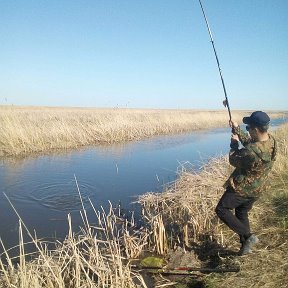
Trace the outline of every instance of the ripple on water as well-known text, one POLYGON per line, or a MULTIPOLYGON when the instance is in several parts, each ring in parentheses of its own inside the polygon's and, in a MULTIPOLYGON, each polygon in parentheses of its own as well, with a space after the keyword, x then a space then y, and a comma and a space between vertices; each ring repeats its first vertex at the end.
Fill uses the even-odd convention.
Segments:
MULTIPOLYGON (((8 197, 13 201, 31 203, 37 204, 54 210, 63 211, 69 211, 69 212, 82 210, 82 206, 78 190, 74 180, 63 183, 45 183, 30 185, 30 189, 25 188, 25 193, 21 187, 25 183, 16 183, 7 190, 8 197), (10 189, 11 193, 8 193, 10 189)), ((95 187, 88 183, 81 182, 81 184, 78 184, 84 206, 89 203, 89 198, 92 198, 97 192, 95 187)))

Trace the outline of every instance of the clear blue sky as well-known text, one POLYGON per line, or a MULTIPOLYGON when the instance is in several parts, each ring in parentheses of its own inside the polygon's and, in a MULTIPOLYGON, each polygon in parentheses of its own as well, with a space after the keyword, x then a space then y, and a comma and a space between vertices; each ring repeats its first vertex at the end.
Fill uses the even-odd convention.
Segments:
MULTIPOLYGON (((61 0, 0 0, 0 104, 61 106, 107 107, 223 109, 222 102, 224 95, 213 50, 198 0, 61 0)), ((288 0, 202 0, 211 28, 232 109, 288 109, 288 24, 287 20, 288 8, 288 0)))

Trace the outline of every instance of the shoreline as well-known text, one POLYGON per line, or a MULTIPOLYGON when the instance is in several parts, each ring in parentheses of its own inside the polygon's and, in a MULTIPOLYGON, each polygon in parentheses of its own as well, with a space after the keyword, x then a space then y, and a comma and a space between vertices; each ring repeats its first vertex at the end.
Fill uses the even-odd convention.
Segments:
MULTIPOLYGON (((149 138, 154 136, 167 135, 173 135, 202 130, 224 127, 229 128, 228 123, 228 114, 226 110, 211 110, 207 111, 193 110, 144 109, 114 108, 109 109, 105 108, 66 108, 58 107, 54 108, 46 107, 34 107, 0 106, 0 121, 2 124, 0 128, 0 157, 23 157, 33 154, 45 154, 57 151, 72 150, 82 147, 123 143, 131 142, 149 138)), ((232 111, 233 119, 237 121, 241 122, 243 116, 251 112, 242 111, 232 111)), ((271 118, 281 117, 285 113, 276 111, 271 114, 271 118)))

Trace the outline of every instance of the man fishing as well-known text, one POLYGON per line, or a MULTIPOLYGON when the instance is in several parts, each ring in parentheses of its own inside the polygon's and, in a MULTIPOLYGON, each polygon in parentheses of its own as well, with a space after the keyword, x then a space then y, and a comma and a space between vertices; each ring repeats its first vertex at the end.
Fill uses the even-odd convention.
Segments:
POLYGON ((276 156, 276 141, 268 132, 270 118, 265 112, 259 111, 255 111, 248 117, 243 117, 243 123, 247 125, 246 128, 250 135, 246 134, 240 127, 237 122, 230 120, 230 124, 233 132, 231 139, 229 158, 230 164, 236 168, 224 185, 226 189, 217 206, 215 211, 219 218, 231 229, 239 235, 241 247, 238 255, 244 255, 252 252, 251 247, 259 241, 256 235, 251 233, 249 224, 248 213, 257 199, 264 191, 266 187, 266 181, 276 156), (244 147, 239 148, 239 141, 244 147), (235 209, 235 215, 231 212, 235 209))

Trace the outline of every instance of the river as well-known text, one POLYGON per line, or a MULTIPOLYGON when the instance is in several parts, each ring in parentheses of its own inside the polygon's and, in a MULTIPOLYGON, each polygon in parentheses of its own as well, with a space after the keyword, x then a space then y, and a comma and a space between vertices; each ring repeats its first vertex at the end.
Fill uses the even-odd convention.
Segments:
MULTIPOLYGON (((159 136, 136 142, 107 146, 87 147, 83 149, 46 155, 29 157, 18 159, 2 159, 0 163, 0 236, 7 248, 18 244, 18 218, 5 196, 5 193, 31 232, 36 231, 38 237, 63 239, 67 233, 67 213, 72 214, 73 227, 76 231, 81 224, 81 218, 79 212, 81 205, 76 180, 80 191, 86 205, 89 197, 98 210, 102 205, 106 210, 109 200, 116 206, 120 200, 123 207, 128 210, 135 209, 129 203, 135 200, 137 196, 149 191, 161 192, 166 184, 176 179, 179 167, 198 169, 211 157, 227 154, 229 150, 230 128, 217 129, 170 136, 159 136)), ((275 127, 282 123, 284 119, 272 120, 272 126, 275 127)), ((87 210, 91 212, 90 206, 87 204, 87 210)))

